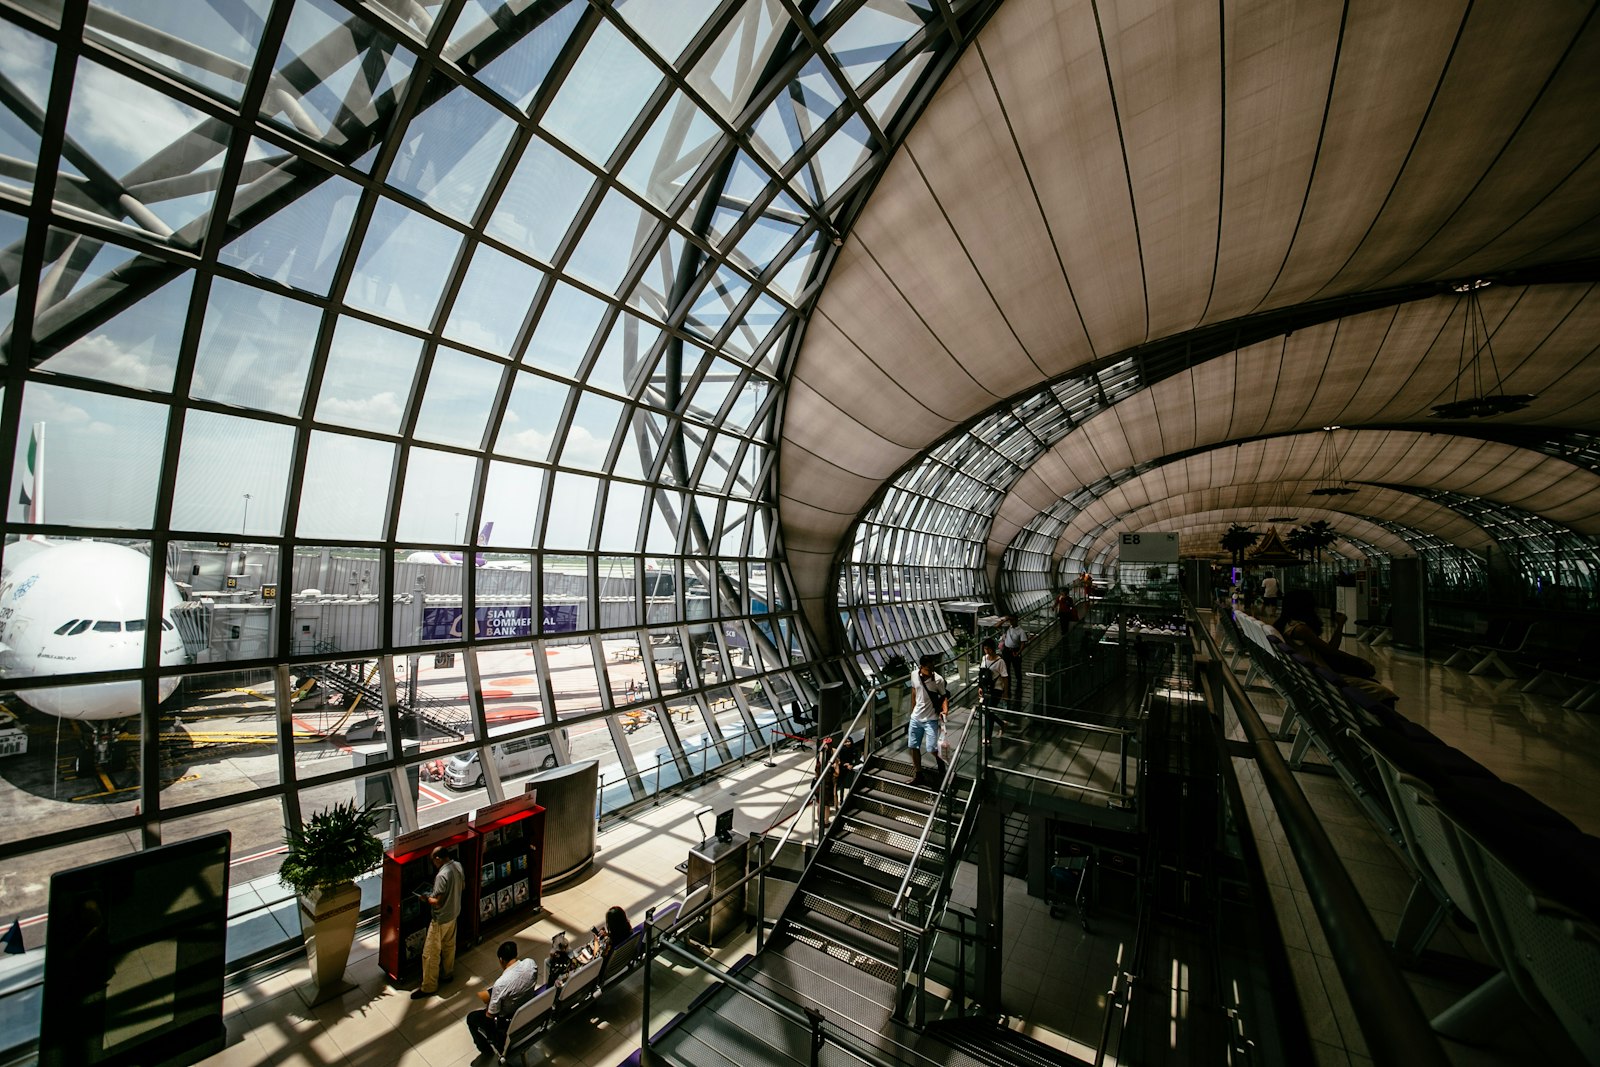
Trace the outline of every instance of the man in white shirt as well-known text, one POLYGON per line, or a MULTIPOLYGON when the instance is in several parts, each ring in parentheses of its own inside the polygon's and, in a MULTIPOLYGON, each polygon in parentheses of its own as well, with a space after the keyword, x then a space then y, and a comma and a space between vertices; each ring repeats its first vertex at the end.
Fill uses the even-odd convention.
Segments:
POLYGON ((1002 623, 1005 627, 1002 633, 1000 644, 1000 653, 1007 666, 1009 677, 1013 679, 1020 679, 1021 675, 1020 655, 1027 639, 1026 633, 1020 626, 1014 616, 1006 616, 1002 623))
POLYGON ((534 990, 538 981, 538 967, 535 960, 520 958, 515 941, 507 940, 498 946, 497 955, 502 972, 488 990, 480 990, 477 995, 487 1008, 469 1012, 465 1021, 480 1054, 498 1053, 504 1043, 507 1029, 516 1010, 534 990))
POLYGON ((914 700, 908 725, 908 744, 911 754, 914 772, 911 784, 936 788, 943 781, 945 766, 938 753, 938 737, 948 711, 948 688, 944 678, 932 669, 937 659, 932 655, 925 655, 920 658, 917 674, 911 679, 914 695, 914 700), (933 755, 938 771, 937 777, 931 780, 925 776, 922 765, 923 752, 933 755))
POLYGON ((1264 576, 1262 583, 1262 591, 1264 608, 1276 610, 1280 606, 1281 589, 1279 581, 1271 571, 1264 576))

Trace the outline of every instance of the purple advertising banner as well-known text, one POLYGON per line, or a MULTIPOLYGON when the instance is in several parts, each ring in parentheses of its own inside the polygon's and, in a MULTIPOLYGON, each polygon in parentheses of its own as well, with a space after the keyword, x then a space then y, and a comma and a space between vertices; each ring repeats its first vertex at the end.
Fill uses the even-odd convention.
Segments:
POLYGON ((568 605, 545 605, 542 609, 542 633, 565 633, 577 631, 578 605, 570 604, 568 605))
MULTIPOLYGON (((475 608, 474 636, 483 638, 524 637, 532 635, 532 615, 530 606, 489 606, 475 608)), ((423 608, 422 641, 456 641, 462 639, 462 609, 458 607, 423 608)))

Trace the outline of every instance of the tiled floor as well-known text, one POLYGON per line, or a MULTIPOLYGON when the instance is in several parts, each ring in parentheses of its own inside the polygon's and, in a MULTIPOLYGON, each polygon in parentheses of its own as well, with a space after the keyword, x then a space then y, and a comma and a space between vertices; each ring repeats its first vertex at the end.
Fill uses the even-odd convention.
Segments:
MULTIPOLYGON (((540 918, 523 930, 501 931, 458 957, 454 981, 437 997, 413 1002, 407 988, 393 988, 376 963, 376 928, 359 938, 345 976, 356 986, 337 1000, 310 1006, 309 973, 303 962, 257 978, 226 995, 224 1007, 230 1045, 203 1063, 215 1067, 256 1065, 382 1067, 444 1067, 493 1061, 478 1060, 464 1023, 467 1012, 481 1006, 475 992, 486 987, 498 972, 493 949, 504 937, 514 937, 526 953, 542 960, 557 929, 567 931, 575 944, 583 942, 610 905, 621 905, 637 923, 647 908, 682 890, 683 876, 673 869, 702 838, 693 813, 724 785, 737 799, 736 829, 743 832, 765 827, 792 810, 811 786, 810 752, 780 753, 776 770, 754 760, 718 784, 706 785, 602 830, 598 860, 587 876, 545 895, 540 918)), ((569 1067, 613 1067, 637 1047, 641 1024, 641 974, 637 973, 592 1003, 588 1019, 570 1019, 530 1050, 526 1062, 569 1067)), ((687 1000, 699 980, 679 967, 674 982, 689 992, 655 990, 654 1018, 687 1000)), ((747 946, 730 945, 718 957, 733 958, 747 946)))

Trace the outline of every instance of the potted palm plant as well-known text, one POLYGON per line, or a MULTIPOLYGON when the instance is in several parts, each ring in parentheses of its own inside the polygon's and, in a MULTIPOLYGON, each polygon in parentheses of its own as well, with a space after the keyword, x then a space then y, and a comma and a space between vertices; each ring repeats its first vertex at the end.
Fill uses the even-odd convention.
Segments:
POLYGON ((280 881, 298 894, 308 959, 316 986, 321 992, 335 989, 341 981, 347 963, 360 911, 360 891, 354 880, 381 864, 384 849, 374 833, 377 814, 371 807, 359 808, 351 801, 312 814, 300 827, 285 826, 287 851, 279 873, 280 881))

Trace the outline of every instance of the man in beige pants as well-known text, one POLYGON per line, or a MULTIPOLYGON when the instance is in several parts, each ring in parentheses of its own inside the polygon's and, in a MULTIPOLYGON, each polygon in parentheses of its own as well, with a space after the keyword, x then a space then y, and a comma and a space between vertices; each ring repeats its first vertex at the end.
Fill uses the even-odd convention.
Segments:
POLYGON ((441 845, 433 850, 431 858, 437 873, 431 894, 426 898, 433 911, 423 950, 423 973, 420 987, 410 995, 412 999, 421 999, 436 993, 440 980, 441 961, 443 965, 443 981, 447 983, 453 979, 456 933, 464 881, 464 869, 451 857, 449 849, 441 845))

